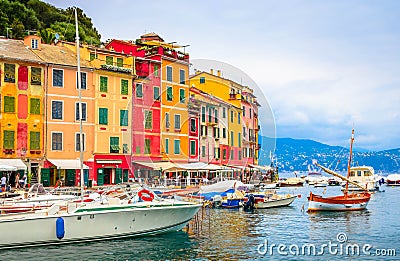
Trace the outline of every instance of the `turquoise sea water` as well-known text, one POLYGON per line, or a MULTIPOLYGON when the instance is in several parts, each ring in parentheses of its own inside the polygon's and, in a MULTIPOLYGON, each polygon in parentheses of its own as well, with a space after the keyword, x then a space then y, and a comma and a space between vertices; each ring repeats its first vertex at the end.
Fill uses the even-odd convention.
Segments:
MULTIPOLYGON (((309 214, 302 209, 307 209, 307 196, 310 191, 323 193, 325 188, 315 188, 306 186, 301 188, 281 188, 278 193, 289 192, 302 195, 291 206, 281 208, 258 210, 250 213, 239 210, 215 209, 205 209, 199 215, 198 229, 192 225, 188 233, 182 231, 155 236, 80 244, 0 251, 0 260, 342 260, 400 260, 400 187, 385 187, 386 192, 379 192, 373 195, 366 211, 321 213, 309 214), (278 244, 282 244, 281 251, 278 253, 278 244), (387 254, 396 250, 396 256, 387 254), (315 255, 311 249, 315 245, 315 255), (275 245, 271 254, 270 248, 275 245)), ((327 187, 325 195, 335 195, 340 194, 340 187, 327 187)))

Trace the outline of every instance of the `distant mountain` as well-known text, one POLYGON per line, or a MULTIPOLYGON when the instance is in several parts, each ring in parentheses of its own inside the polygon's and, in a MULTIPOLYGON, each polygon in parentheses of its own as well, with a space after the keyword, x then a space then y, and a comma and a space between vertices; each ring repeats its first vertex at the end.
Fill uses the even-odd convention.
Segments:
MULTIPOLYGON (((332 146, 311 140, 305 139, 280 138, 274 139, 260 136, 260 140, 261 146, 259 162, 260 165, 270 165, 270 150, 276 142, 276 148, 274 152, 275 162, 281 171, 307 171, 311 168, 314 168, 311 160, 315 159, 321 164, 337 171, 346 171, 349 153, 349 149, 339 146, 332 146)), ((368 151, 360 149, 353 151, 353 165, 365 165, 372 166, 376 172, 391 173, 395 172, 400 173, 400 148, 382 151, 368 151)))

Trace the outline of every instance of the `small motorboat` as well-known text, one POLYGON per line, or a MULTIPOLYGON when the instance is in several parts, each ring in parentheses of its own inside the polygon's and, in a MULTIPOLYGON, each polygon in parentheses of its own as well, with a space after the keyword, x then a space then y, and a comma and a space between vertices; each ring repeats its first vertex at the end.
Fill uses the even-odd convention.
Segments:
POLYGON ((262 209, 278 207, 288 206, 298 197, 300 197, 298 195, 286 194, 282 194, 284 195, 277 194, 275 190, 270 190, 272 191, 253 192, 255 193, 248 194, 244 200, 244 204, 243 205, 246 210, 257 209, 262 209))
POLYGON ((400 174, 391 174, 387 176, 386 180, 386 184, 389 186, 400 186, 400 174))
POLYGON ((304 180, 300 178, 292 177, 294 178, 291 178, 281 179, 278 184, 279 184, 280 187, 294 187, 303 186, 304 182, 304 180))

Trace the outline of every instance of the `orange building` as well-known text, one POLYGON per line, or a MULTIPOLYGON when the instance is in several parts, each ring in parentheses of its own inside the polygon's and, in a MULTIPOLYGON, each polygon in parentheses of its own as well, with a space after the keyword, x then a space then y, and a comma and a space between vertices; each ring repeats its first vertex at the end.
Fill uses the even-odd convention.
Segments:
POLYGON ((189 86, 189 55, 183 52, 177 50, 183 47, 172 43, 167 43, 155 33, 150 33, 145 35, 141 36, 140 43, 146 49, 147 57, 159 57, 162 67, 159 71, 161 75, 161 152, 163 161, 180 162, 188 162, 189 156, 189 119, 188 108, 189 86))
MULTIPOLYGON (((60 46, 44 44, 40 44, 38 48, 31 50, 46 63, 45 75, 46 77, 46 85, 44 117, 44 158, 43 167, 41 171, 40 181, 46 186, 57 184, 57 180, 61 180, 63 185, 67 185, 71 186, 76 185, 80 182, 80 140, 79 93, 77 81, 77 57, 75 52, 62 43, 60 46)), ((83 141, 84 161, 89 160, 92 156, 92 149, 94 142, 93 131, 95 122, 93 117, 94 99, 93 69, 89 63, 81 58, 81 86, 82 106, 83 128, 83 141)), ((85 182, 87 182, 88 176, 88 166, 84 165, 85 182)))

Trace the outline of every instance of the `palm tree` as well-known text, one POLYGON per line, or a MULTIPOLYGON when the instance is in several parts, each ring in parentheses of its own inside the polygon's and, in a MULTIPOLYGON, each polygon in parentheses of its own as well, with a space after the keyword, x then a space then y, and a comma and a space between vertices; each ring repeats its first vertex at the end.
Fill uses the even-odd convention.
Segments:
POLYGON ((47 28, 39 31, 39 35, 44 43, 49 44, 50 44, 54 41, 55 37, 54 31, 49 28, 47 28))

